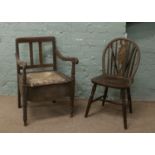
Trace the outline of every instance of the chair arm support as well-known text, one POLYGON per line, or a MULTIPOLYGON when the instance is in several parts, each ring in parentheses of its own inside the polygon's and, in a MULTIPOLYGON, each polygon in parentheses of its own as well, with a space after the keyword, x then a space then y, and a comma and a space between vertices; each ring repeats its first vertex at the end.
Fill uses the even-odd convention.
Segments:
POLYGON ((75 65, 79 63, 79 62, 78 58, 74 57, 66 57, 61 54, 58 50, 56 50, 56 54, 58 57, 59 58, 64 61, 71 61, 72 63, 71 76, 71 77, 73 80, 74 82, 75 80, 75 65))
POLYGON ((24 69, 25 68, 27 67, 27 63, 23 61, 18 60, 17 63, 18 66, 24 69))
POLYGON ((16 55, 17 71, 17 74, 20 74, 20 69, 24 70, 23 71, 23 83, 25 86, 26 82, 26 71, 27 63, 23 61, 19 60, 18 56, 16 55))
POLYGON ((16 58, 16 62, 18 67, 22 68, 26 68, 27 67, 27 63, 23 61, 22 62, 16 54, 15 53, 16 58))
POLYGON ((58 50, 56 50, 56 54, 61 60, 66 61, 71 61, 75 63, 76 64, 80 63, 79 62, 78 58, 74 57, 66 57, 61 54, 58 50))

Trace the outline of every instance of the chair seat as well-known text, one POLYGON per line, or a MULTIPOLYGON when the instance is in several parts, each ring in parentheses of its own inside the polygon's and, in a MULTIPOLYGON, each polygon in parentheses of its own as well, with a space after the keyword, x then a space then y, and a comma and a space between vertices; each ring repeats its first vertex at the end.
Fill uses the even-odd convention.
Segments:
POLYGON ((31 87, 40 86, 55 84, 58 84, 67 83, 71 81, 71 79, 67 76, 62 73, 61 73, 54 71, 44 71, 46 72, 41 72, 27 73, 27 85, 31 87))
POLYGON ((97 84, 100 85, 107 87, 118 88, 128 88, 131 84, 131 80, 123 77, 117 76, 111 76, 102 75, 98 76, 92 79, 92 82, 97 84))

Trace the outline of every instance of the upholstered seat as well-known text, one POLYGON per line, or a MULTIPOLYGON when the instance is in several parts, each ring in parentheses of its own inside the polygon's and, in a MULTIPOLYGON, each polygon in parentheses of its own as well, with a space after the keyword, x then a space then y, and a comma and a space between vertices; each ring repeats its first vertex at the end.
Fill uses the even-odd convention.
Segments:
POLYGON ((54 71, 47 71, 45 72, 28 73, 27 76, 27 83, 30 87, 39 86, 54 84, 66 83, 71 81, 71 79, 65 75, 61 73, 54 71))
POLYGON ((16 53, 17 75, 17 81, 18 103, 19 108, 23 107, 23 118, 24 126, 28 125, 27 124, 27 108, 28 102, 34 102, 50 100, 51 101, 55 101, 60 98, 64 98, 69 97, 70 101, 71 101, 70 106, 70 116, 73 117, 74 109, 75 84, 75 67, 78 62, 78 58, 72 57, 67 57, 62 55, 57 48, 56 41, 55 37, 51 36, 45 36, 41 37, 32 37, 16 38, 16 53), (69 76, 64 75, 64 74, 59 72, 57 64, 58 59, 72 63, 71 64, 71 71, 69 76), (29 54, 29 58, 24 56, 26 51, 28 56, 29 54), (21 45, 26 45, 27 48, 24 46, 21 47, 21 45), (34 46, 39 48, 33 48, 34 46), (49 58, 48 60, 45 58, 49 58))

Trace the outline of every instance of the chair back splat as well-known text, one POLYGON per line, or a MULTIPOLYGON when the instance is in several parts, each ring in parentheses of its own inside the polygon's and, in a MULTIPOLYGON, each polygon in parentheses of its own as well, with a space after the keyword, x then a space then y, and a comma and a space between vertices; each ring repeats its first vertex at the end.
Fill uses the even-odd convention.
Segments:
POLYGON ((112 40, 106 47, 104 51, 103 58, 103 73, 110 76, 121 76, 127 78, 133 79, 138 67, 140 60, 140 51, 138 46, 137 45, 137 44, 130 40, 123 38, 119 38, 112 40))
POLYGON ((27 68, 32 68, 49 67, 53 67, 53 70, 56 71, 57 69, 56 51, 56 42, 55 37, 28 37, 26 38, 17 38, 16 41, 16 56, 20 59, 21 59, 20 57, 22 54, 19 49, 22 44, 28 45, 28 51, 21 51, 24 52, 29 52, 27 53, 29 56, 29 63, 27 64, 27 68), (45 50, 43 46, 44 43, 48 43, 50 45, 49 50, 51 52, 50 54, 53 58, 53 62, 45 62, 44 60, 44 56, 46 56, 45 50), (38 48, 37 52, 34 51, 34 44, 37 44, 38 48), (35 61, 36 61, 35 58, 37 58, 38 62, 36 64, 35 61))

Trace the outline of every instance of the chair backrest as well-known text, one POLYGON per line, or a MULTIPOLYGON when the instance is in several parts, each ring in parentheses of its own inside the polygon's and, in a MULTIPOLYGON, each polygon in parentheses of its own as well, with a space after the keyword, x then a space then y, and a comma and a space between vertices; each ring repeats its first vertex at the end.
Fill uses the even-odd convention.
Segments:
POLYGON ((124 38, 117 38, 113 40, 106 46, 106 47, 103 54, 103 73, 109 76, 119 76, 133 79, 136 72, 138 68, 140 60, 140 50, 137 44, 134 42, 128 39, 124 38))
POLYGON ((53 67, 53 70, 55 70, 57 69, 56 52, 56 42, 55 37, 27 37, 25 38, 17 38, 16 41, 16 54, 19 59, 20 59, 22 55, 22 51, 23 52, 30 56, 28 56, 29 62, 27 66, 28 68, 32 68, 49 67, 53 67), (49 49, 48 49, 50 53, 51 57, 50 58, 50 62, 46 62, 44 61, 44 57, 48 56, 44 53, 47 50, 43 49, 43 45, 45 42, 45 44, 47 43, 51 45, 49 49), (28 48, 24 50, 25 51, 20 50, 20 45, 23 45, 21 44, 27 45, 25 44, 29 45, 27 46, 28 48), (37 52, 34 52, 33 44, 37 45, 37 52), (36 59, 38 60, 36 64, 36 59), (52 59, 53 56, 53 61, 52 59))

